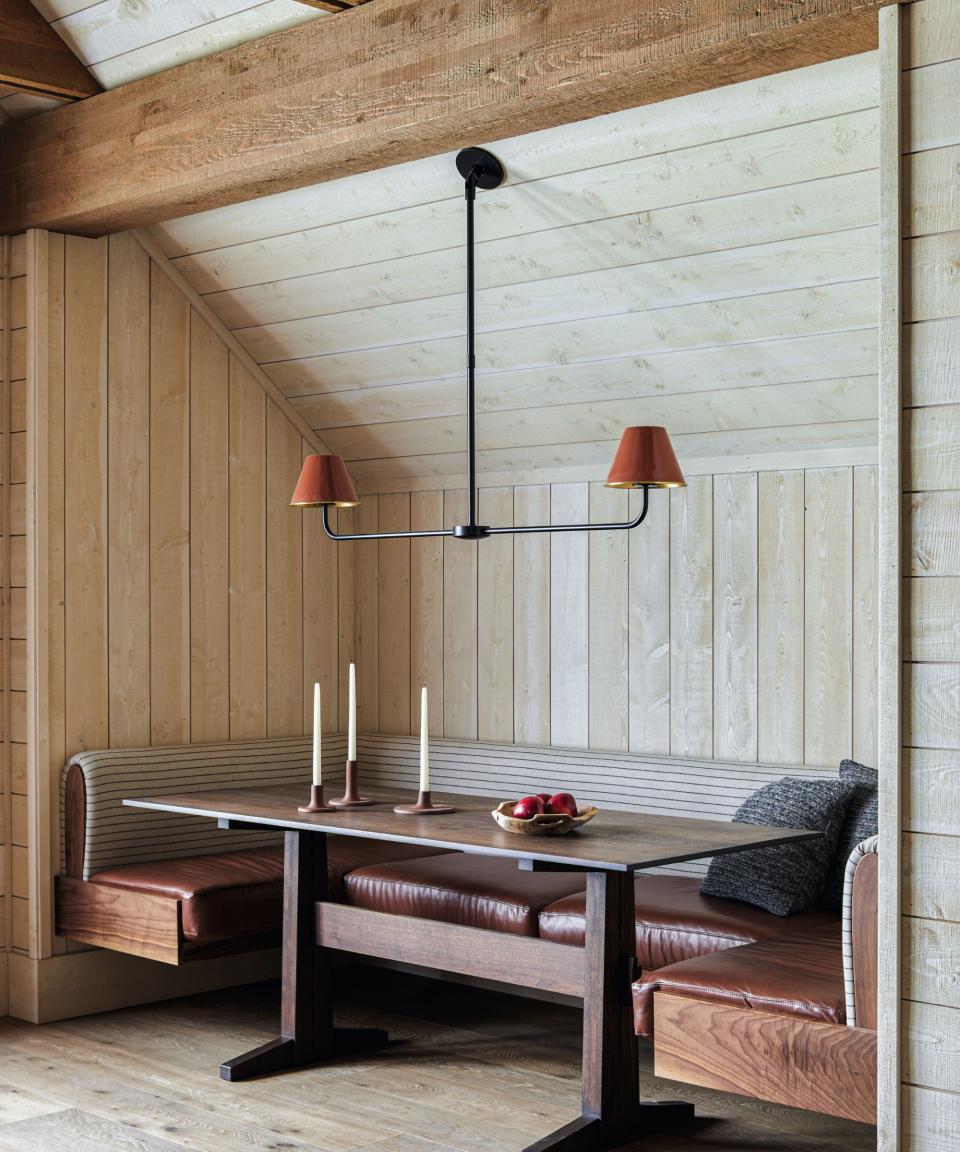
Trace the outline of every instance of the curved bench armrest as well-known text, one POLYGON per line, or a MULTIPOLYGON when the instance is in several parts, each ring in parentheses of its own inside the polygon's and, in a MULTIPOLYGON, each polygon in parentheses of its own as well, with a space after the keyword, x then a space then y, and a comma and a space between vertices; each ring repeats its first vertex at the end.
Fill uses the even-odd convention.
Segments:
POLYGON ((847 1024, 851 1027, 877 1029, 877 891, 878 837, 870 837, 855 848, 847 862, 843 901, 843 961, 847 1024))

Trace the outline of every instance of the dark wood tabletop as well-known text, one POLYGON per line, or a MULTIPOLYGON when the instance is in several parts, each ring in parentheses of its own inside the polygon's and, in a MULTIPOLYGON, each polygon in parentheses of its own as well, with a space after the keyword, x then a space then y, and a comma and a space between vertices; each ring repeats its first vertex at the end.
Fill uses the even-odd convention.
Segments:
POLYGON ((203 791, 124 800, 125 805, 281 829, 312 830, 336 834, 453 849, 473 853, 624 872, 754 848, 815 838, 818 832, 710 820, 605 810, 576 832, 559 836, 526 836, 502 830, 490 815, 501 799, 473 795, 433 793, 434 802, 454 804, 457 811, 447 815, 417 816, 395 814, 392 806, 412 800, 410 793, 387 789, 367 793, 379 802, 376 806, 313 814, 300 813, 298 807, 307 801, 308 784, 301 788, 285 785, 203 791))

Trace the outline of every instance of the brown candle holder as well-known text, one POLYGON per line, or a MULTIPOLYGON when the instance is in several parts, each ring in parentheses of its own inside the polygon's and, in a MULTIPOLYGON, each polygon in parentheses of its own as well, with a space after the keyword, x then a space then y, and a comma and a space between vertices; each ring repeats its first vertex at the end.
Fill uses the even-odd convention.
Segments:
POLYGON ((432 803, 430 790, 420 790, 416 804, 409 804, 399 805, 394 808, 394 812, 398 814, 428 815, 452 813, 457 810, 453 806, 445 805, 436 805, 432 803))
POLYGON ((346 776, 345 791, 343 797, 329 801, 336 808, 347 808, 372 805, 377 802, 373 799, 362 797, 359 793, 357 775, 357 760, 346 760, 346 776))
POLYGON ((327 812, 333 812, 338 810, 331 805, 325 802, 323 784, 317 785, 315 784, 310 787, 310 800, 308 805, 298 807, 298 811, 304 813, 327 812))

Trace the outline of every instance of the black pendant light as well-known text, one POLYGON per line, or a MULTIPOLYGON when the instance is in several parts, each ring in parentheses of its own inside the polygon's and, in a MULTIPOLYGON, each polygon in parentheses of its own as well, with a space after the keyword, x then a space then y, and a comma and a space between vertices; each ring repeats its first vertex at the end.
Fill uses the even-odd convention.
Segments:
POLYGON ((495 535, 550 532, 603 531, 634 528, 643 522, 648 512, 649 489, 679 487, 686 485, 665 429, 658 427, 630 427, 625 430, 605 485, 611 488, 642 488, 643 496, 640 512, 630 521, 611 523, 551 524, 528 526, 487 526, 477 522, 476 436, 475 271, 475 243, 474 222, 476 191, 498 188, 506 176, 501 162, 486 149, 473 147, 460 150, 455 163, 464 183, 466 206, 467 280, 467 472, 468 522, 447 529, 348 534, 335 531, 330 525, 329 508, 357 506, 359 501, 342 457, 331 455, 307 456, 291 504, 298 507, 322 507, 324 532, 336 541, 436 537, 480 539, 495 535))

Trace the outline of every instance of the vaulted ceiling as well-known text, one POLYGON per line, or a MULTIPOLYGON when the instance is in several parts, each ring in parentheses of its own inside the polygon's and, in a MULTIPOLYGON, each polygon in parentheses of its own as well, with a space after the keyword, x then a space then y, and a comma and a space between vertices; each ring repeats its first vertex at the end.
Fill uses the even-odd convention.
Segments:
POLYGON ((327 13, 296 0, 181 0, 46 0, 33 0, 34 5, 105 88, 112 88, 278 30, 323 17, 327 13))
MULTIPOLYGON (((667 424, 688 472, 867 461, 876 454, 877 192, 877 55, 869 53, 491 144, 509 171, 506 184, 478 202, 478 443, 482 484, 603 477, 622 426, 639 423, 667 424)), ((464 210, 461 184, 450 153, 171 221, 152 230, 162 250, 332 450, 344 454, 362 490, 452 486, 464 481, 464 210)), ((299 0, 97 0, 35 0, 35 5, 106 88, 325 14, 299 0)))
MULTIPOLYGON (((872 460, 876 442, 877 120, 876 57, 870 54, 495 143, 509 173, 506 185, 478 200, 478 449, 483 484, 602 476, 624 424, 667 424, 688 471, 872 460)), ((464 478, 464 206, 451 154, 171 221, 153 232, 175 265, 334 451, 345 455, 362 489, 453 486, 464 478)))

